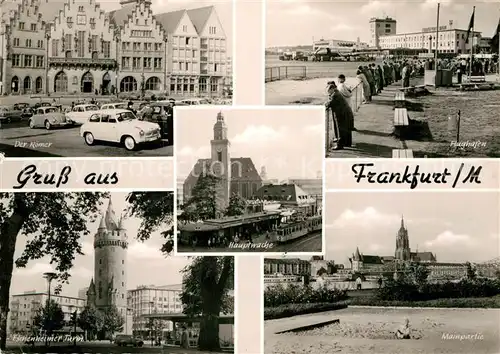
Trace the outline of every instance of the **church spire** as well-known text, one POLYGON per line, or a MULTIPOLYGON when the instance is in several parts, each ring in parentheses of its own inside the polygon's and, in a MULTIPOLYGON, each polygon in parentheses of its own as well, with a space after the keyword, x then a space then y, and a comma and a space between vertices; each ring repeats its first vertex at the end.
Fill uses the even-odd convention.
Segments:
POLYGON ((404 220, 404 215, 402 215, 401 220, 401 228, 404 229, 405 229, 404 220))
POLYGON ((227 126, 224 120, 224 117, 222 112, 220 111, 217 115, 217 119, 213 129, 214 133, 214 140, 227 140, 227 126))
POLYGON ((355 260, 361 260, 361 257, 358 246, 356 249, 356 251, 354 257, 355 260))

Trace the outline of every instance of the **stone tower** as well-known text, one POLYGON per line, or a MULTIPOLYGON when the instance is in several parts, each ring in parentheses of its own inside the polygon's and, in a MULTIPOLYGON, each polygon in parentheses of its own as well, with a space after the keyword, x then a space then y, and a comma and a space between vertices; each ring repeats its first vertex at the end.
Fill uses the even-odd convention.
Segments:
POLYGON ((93 295, 94 299, 96 308, 104 308, 111 305, 115 305, 124 317, 126 315, 127 299, 127 289, 126 285, 127 273, 127 254, 128 242, 126 232, 122 224, 122 218, 117 217, 113 209, 112 203, 110 199, 108 207, 104 214, 102 215, 98 229, 94 239, 94 279, 92 280, 87 293, 88 302, 93 295))
POLYGON ((220 111, 217 116, 217 120, 213 129, 214 136, 211 142, 211 163, 210 170, 215 176, 219 178, 219 182, 216 189, 217 210, 218 218, 222 215, 229 204, 230 192, 231 172, 230 143, 227 137, 227 127, 224 120, 223 114, 220 111))
POLYGON ((401 225, 397 235, 396 242, 395 259, 402 261, 410 261, 410 250, 408 232, 409 231, 405 228, 403 216, 401 220, 401 225))
POLYGON ((352 267, 353 271, 360 271, 363 267, 362 255, 360 254, 359 249, 357 246, 356 251, 353 255, 352 260, 352 267))

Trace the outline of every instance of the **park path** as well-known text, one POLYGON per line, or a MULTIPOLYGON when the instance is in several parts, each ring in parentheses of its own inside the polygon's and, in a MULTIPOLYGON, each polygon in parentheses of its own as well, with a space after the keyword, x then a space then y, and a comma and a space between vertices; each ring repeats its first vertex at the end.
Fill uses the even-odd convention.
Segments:
POLYGON ((338 319, 341 312, 346 310, 336 310, 310 314, 301 315, 279 319, 273 320, 269 320, 265 321, 265 333, 271 335, 275 334, 278 332, 288 331, 297 328, 311 325, 332 320, 338 319))

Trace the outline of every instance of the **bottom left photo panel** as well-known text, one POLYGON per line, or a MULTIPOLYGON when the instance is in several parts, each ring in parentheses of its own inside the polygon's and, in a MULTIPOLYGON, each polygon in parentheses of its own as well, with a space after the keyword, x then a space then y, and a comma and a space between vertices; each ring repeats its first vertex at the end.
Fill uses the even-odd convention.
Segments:
POLYGON ((173 235, 174 192, 140 192, 94 192, 0 193, 0 353, 181 353, 234 352, 234 257, 189 257, 173 255, 173 235))

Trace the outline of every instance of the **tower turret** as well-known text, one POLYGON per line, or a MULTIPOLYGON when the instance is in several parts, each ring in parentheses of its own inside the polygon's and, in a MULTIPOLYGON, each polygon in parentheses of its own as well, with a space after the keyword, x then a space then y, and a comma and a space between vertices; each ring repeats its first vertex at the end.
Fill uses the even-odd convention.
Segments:
POLYGON ((90 307, 92 307, 96 306, 96 291, 95 287, 94 278, 92 278, 88 289, 86 293, 87 297, 87 301, 86 305, 90 307))
POLYGON ((125 316, 127 303, 126 289, 127 269, 127 260, 128 238, 123 223, 123 219, 117 216, 110 200, 106 210, 102 215, 94 240, 95 257, 94 264, 94 275, 95 283, 94 287, 95 297, 95 305, 100 308, 116 305, 119 311, 125 316))
POLYGON ((210 172, 214 174, 219 180, 216 189, 217 212, 219 218, 222 215, 229 204, 230 192, 231 171, 230 144, 229 140, 227 138, 227 127, 222 112, 219 112, 213 128, 214 137, 211 141, 211 161, 210 172))

